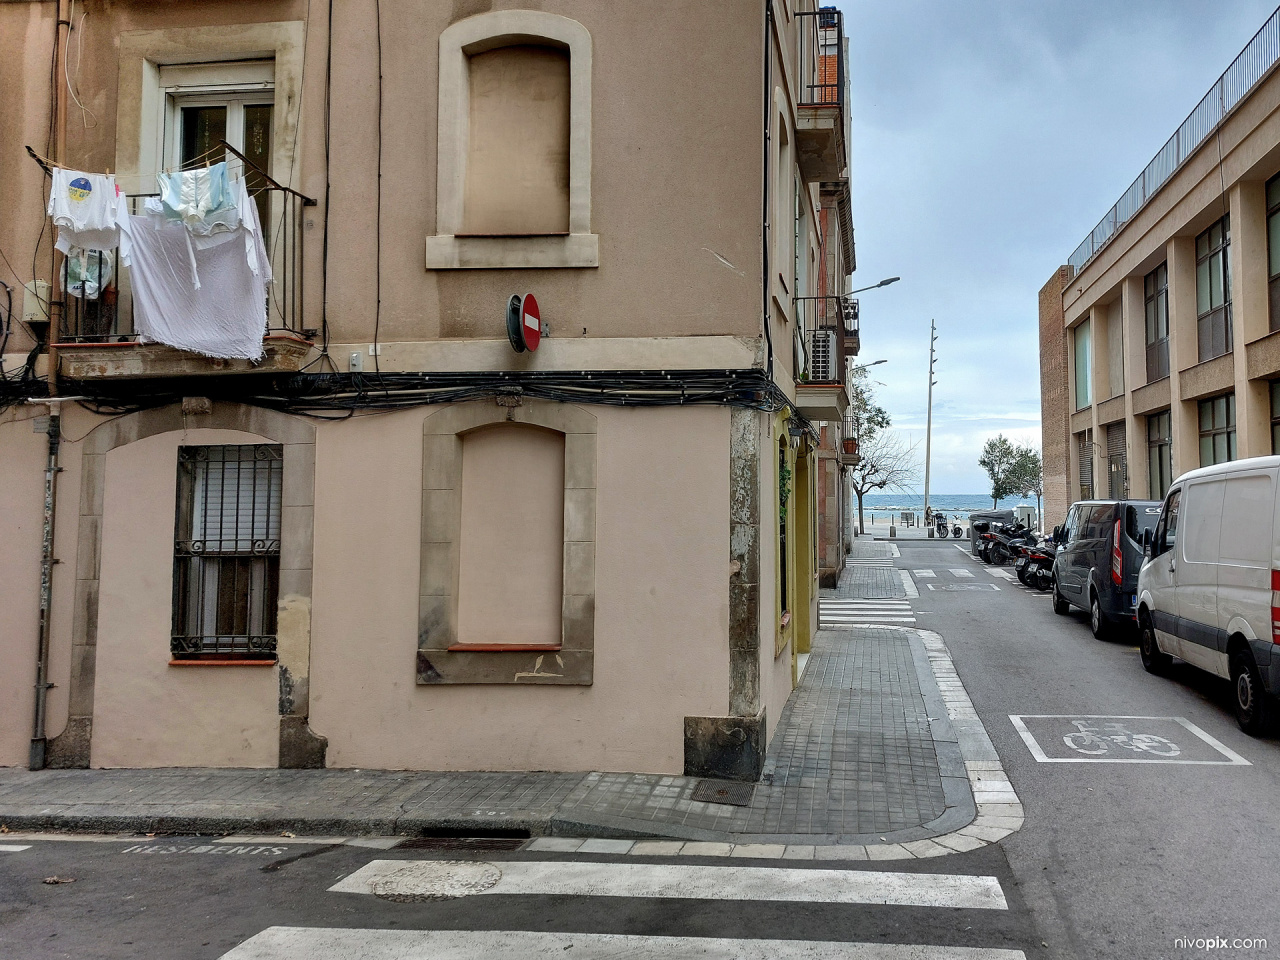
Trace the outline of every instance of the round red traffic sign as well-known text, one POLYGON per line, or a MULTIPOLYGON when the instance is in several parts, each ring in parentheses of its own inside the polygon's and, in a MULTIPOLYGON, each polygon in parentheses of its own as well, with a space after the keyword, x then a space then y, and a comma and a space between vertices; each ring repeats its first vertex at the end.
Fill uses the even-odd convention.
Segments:
POLYGON ((523 297, 521 308, 521 327, 524 344, 529 351, 536 351, 540 342, 541 334, 541 325, 540 314, 537 302, 532 294, 528 294, 523 297))

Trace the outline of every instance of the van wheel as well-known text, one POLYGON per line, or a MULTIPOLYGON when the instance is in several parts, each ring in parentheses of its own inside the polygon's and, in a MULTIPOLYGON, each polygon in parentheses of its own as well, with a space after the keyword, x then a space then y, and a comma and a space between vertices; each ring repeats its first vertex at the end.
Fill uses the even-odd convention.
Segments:
POLYGON ((1099 599, 1095 591, 1090 594, 1090 625, 1093 636, 1099 640, 1107 640, 1111 634, 1112 624, 1101 609, 1099 599))
POLYGON ((1263 732, 1269 723, 1270 706, 1259 672, 1251 654, 1247 650, 1236 653, 1231 659, 1230 672, 1234 694, 1236 719, 1241 729, 1249 735, 1257 736, 1263 732))
POLYGON ((1066 615, 1070 609, 1070 604, 1061 596, 1057 579, 1054 577, 1052 581, 1051 591, 1053 612, 1059 615, 1066 615))
POLYGON ((1171 665, 1171 657, 1160 650, 1149 615, 1141 616, 1140 652, 1142 663, 1147 672, 1158 675, 1164 674, 1171 665))

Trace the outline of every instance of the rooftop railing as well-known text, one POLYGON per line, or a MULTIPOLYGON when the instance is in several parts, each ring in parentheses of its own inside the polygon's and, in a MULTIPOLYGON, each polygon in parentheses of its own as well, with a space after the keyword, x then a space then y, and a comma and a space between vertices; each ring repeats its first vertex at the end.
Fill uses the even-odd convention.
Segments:
POLYGON ((1280 7, 1254 36, 1124 194, 1078 247, 1068 260, 1074 277, 1155 194, 1193 153, 1215 132, 1228 113, 1248 95, 1280 59, 1280 7))

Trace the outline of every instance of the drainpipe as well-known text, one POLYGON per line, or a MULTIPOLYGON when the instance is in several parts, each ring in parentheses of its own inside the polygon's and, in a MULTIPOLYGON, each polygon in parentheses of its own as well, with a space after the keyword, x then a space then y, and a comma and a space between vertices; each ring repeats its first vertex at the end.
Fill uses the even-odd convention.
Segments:
POLYGON ((46 765, 46 745, 47 691, 54 685, 49 682, 49 664, 52 602, 52 575, 54 565, 59 562, 54 556, 54 535, 56 516, 57 475, 63 470, 59 465, 59 452, 61 437, 59 403, 84 399, 80 397, 50 397, 26 402, 47 406, 50 412, 46 429, 47 451, 44 486, 40 597, 39 604, 39 636, 35 687, 36 691, 32 737, 29 756, 29 770, 43 769, 46 765))
POLYGON ((770 133, 773 110, 773 96, 771 70, 773 42, 773 13, 772 0, 765 0, 763 59, 764 88, 763 94, 762 235, 762 294, 763 326, 767 352, 767 374, 769 381, 773 381, 773 349, 771 333, 771 286, 769 249, 772 237, 770 217, 770 164, 771 142, 770 133))
POLYGON ((57 562, 53 555, 56 512, 57 475, 61 470, 58 464, 60 440, 60 415, 55 401, 50 401, 47 428, 48 443, 44 485, 43 526, 39 612, 39 637, 36 669, 34 722, 29 758, 29 768, 33 770, 43 769, 46 764, 46 735, 47 691, 53 685, 48 681, 49 671, 50 630, 53 567, 57 562))

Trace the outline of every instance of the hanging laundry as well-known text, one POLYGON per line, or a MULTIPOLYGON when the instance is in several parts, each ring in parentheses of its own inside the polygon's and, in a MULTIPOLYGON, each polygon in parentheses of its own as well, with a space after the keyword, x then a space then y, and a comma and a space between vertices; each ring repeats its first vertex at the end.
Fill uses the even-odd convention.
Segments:
POLYGON ((112 284, 114 254, 98 250, 87 250, 72 246, 65 253, 62 268, 62 289, 70 296, 83 299, 96 300, 102 291, 112 284))
POLYGON ((203 237, 190 235, 184 224, 153 213, 130 217, 121 240, 121 259, 130 270, 135 329, 145 341, 153 341, 213 357, 261 360, 267 323, 267 292, 272 273, 255 207, 242 178, 230 187, 241 224, 237 229, 203 237))
POLYGON ((159 200, 164 213, 168 219, 182 222, 194 235, 202 236, 237 229, 241 223, 235 196, 230 184, 226 162, 220 162, 209 167, 159 174, 157 178, 160 194, 159 200))
POLYGON ((128 214, 125 200, 111 175, 87 173, 54 166, 47 213, 58 230, 57 248, 65 254, 72 246, 90 250, 113 250, 119 243, 119 225, 128 214))

